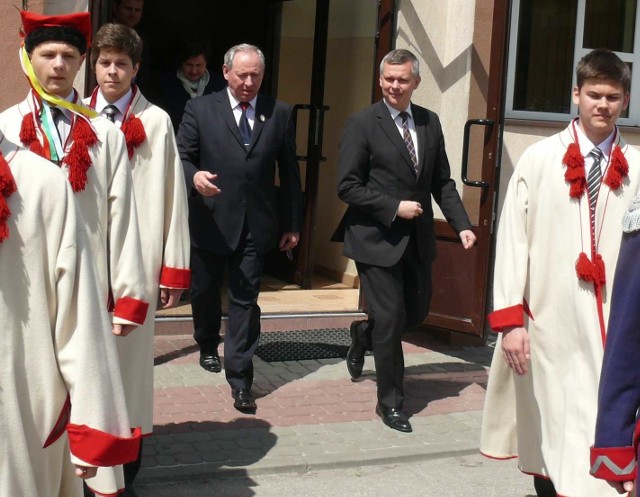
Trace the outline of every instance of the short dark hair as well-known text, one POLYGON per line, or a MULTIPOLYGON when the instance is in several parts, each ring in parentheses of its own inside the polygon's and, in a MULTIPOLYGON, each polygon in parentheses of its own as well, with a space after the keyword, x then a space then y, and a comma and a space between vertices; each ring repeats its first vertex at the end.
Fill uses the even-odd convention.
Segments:
POLYGON ((135 30, 123 24, 113 23, 107 23, 102 26, 95 35, 91 50, 91 63, 94 67, 99 57, 101 50, 113 50, 124 53, 130 57, 133 67, 141 61, 143 44, 142 40, 135 30))
POLYGON ((585 55, 579 62, 576 68, 577 85, 579 90, 582 87, 586 80, 591 79, 608 80, 615 81, 621 84, 625 93, 630 92, 631 76, 629 67, 612 51, 604 48, 600 48, 592 51, 585 55))
POLYGON ((210 48, 209 44, 205 41, 197 40, 185 40, 180 48, 179 53, 179 62, 180 64, 193 57, 196 57, 202 54, 208 63, 210 56, 210 48))
POLYGON ((43 43, 52 42, 59 42, 66 43, 78 49, 81 55, 85 54, 87 50, 87 41, 80 31, 74 28, 66 26, 45 26, 29 33, 25 38, 24 43, 27 53, 31 54, 36 47, 43 43))

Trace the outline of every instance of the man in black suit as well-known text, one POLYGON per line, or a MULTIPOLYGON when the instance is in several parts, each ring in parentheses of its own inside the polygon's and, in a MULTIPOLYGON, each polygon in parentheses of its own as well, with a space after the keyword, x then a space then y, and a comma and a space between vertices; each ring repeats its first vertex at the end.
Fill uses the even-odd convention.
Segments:
POLYGON ((465 249, 472 247, 476 239, 450 173, 440 122, 436 114, 411 102, 412 93, 420 83, 418 60, 410 51, 399 49, 386 54, 380 66, 380 84, 384 99, 354 115, 347 121, 339 148, 338 196, 349 205, 334 240, 344 241, 343 254, 355 260, 367 306, 368 320, 351 323, 352 343, 347 355, 347 367, 352 378, 356 379, 361 376, 366 350, 372 347, 377 375, 377 403, 376 412, 389 427, 404 432, 412 431, 407 415, 402 411, 404 364, 401 342, 402 331, 421 323, 427 315, 432 292, 431 279, 431 265, 436 253, 436 247, 431 196, 435 199, 448 221, 459 235, 465 249))
POLYGON ((253 380, 253 358, 260 332, 260 310, 257 301, 265 255, 277 245, 281 251, 293 249, 298 244, 301 225, 302 198, 299 167, 296 157, 293 125, 290 106, 267 96, 258 95, 265 69, 264 55, 257 47, 243 43, 228 50, 224 58, 223 73, 228 85, 224 90, 190 100, 186 106, 177 139, 189 191, 189 222, 192 242, 191 263, 192 276, 191 295, 194 324, 194 337, 200 347, 200 365, 205 369, 214 372, 222 371, 217 349, 220 339, 221 309, 220 290, 227 267, 229 292, 228 329, 224 341, 225 371, 237 409, 250 412, 256 409, 255 399, 250 392, 253 380), (280 203, 275 182, 276 161, 279 175, 280 203))

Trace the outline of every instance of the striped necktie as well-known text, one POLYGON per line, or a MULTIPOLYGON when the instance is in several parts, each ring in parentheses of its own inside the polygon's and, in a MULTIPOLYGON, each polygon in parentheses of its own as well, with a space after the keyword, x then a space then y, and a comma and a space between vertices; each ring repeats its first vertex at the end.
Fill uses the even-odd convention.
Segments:
POLYGON ((602 177, 601 168, 601 162, 603 158, 603 152, 598 148, 596 147, 588 154, 595 160, 591 166, 587 180, 587 186, 590 211, 591 224, 595 227, 595 215, 597 199, 602 177))
POLYGON ((412 162, 416 176, 418 173, 418 164, 417 157, 414 144, 410 132, 408 122, 410 115, 405 110, 398 115, 402 118, 402 123, 403 139, 408 150, 410 158, 412 162))

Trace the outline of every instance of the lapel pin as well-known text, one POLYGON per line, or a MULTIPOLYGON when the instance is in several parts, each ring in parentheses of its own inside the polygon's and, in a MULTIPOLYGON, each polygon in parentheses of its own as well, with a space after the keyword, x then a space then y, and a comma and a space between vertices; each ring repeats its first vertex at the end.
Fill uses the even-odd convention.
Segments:
POLYGON ((266 119, 264 115, 262 113, 259 117, 260 122, 265 122, 266 119))

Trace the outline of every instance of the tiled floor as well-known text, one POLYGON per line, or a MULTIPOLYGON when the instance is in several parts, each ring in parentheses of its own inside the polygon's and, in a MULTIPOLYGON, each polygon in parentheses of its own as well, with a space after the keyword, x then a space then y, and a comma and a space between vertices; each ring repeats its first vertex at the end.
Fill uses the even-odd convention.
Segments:
MULTIPOLYGON (((358 310, 359 290, 351 288, 343 284, 320 277, 315 277, 310 290, 304 290, 296 285, 289 284, 266 275, 262 281, 262 288, 258 302, 264 314, 284 313, 282 314, 313 313, 353 312, 358 310)), ((191 315, 191 307, 188 301, 184 301, 176 308, 158 311, 158 316, 186 316, 191 315)), ((223 292, 223 313, 226 308, 226 292, 223 292)))

